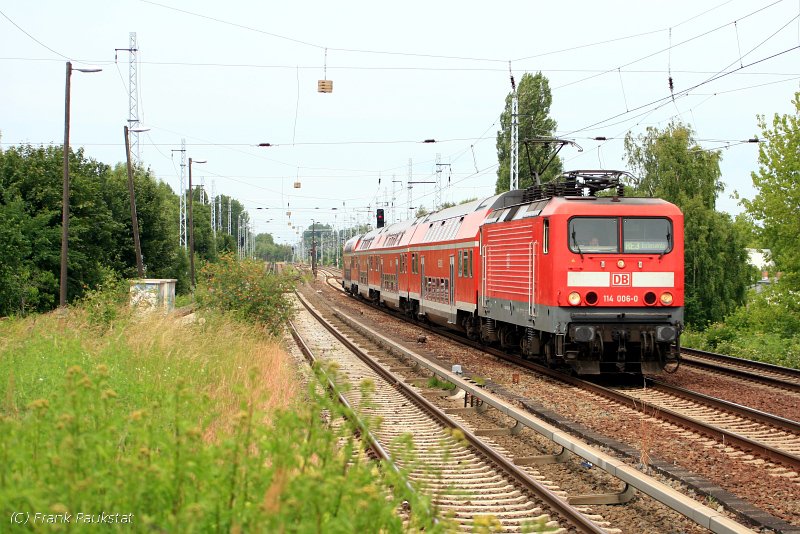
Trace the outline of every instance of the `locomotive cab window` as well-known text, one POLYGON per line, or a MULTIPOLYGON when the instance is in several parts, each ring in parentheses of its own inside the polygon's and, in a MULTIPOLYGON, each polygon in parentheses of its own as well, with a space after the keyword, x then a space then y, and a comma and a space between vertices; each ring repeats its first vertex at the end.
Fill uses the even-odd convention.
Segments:
POLYGON ((569 220, 568 237, 569 247, 572 252, 579 253, 619 253, 619 245, 618 217, 576 217, 569 220))
POLYGON ((670 220, 665 218, 622 218, 623 240, 623 253, 648 253, 667 254, 672 248, 672 226, 670 220))
POLYGON ((545 219, 543 222, 543 248, 542 250, 543 254, 548 254, 549 250, 549 220, 545 219))

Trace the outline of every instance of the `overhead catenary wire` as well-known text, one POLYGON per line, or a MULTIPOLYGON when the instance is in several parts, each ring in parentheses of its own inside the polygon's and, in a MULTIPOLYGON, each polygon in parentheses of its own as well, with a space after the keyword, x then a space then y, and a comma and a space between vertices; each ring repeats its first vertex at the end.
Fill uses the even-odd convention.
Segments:
MULTIPOLYGON (((474 147, 476 142, 472 142, 461 151, 459 157, 461 157, 467 153, 472 151, 473 157, 473 163, 477 172, 478 168, 478 164, 475 157, 474 151, 474 147)), ((211 143, 207 145, 199 144, 196 146, 218 146, 222 148, 229 146, 233 148, 244 148, 250 146, 250 145, 231 143, 232 144, 222 143, 211 143)), ((351 144, 359 144, 359 141, 333 141, 335 142, 319 143, 312 143, 315 144, 338 144, 342 143, 351 144)), ((489 139, 493 139, 495 137, 491 136, 485 137, 483 135, 479 137, 477 142, 481 142, 489 139)), ((295 123, 295 127, 293 130, 292 141, 292 145, 294 145, 296 141, 296 122, 295 123)), ((299 80, 299 73, 300 67, 297 65, 293 66, 288 66, 288 68, 295 68, 299 80)), ((620 76, 620 82, 622 82, 621 78, 622 70, 618 67, 617 69, 620 76)), ((464 139, 454 139, 450 141, 465 141, 470 138, 464 139)), ((477 58, 471 58, 477 61, 482 61, 485 59, 477 58)), ((278 162, 287 165, 292 165, 294 163, 278 162)), ((691 96, 693 93, 687 93, 683 96, 691 96)), ((382 53, 379 51, 372 51, 369 53, 382 53)), ((295 121, 296 121, 298 113, 296 108, 295 121)), ((249 155, 254 155, 248 150, 243 151, 251 154, 249 155)), ((420 55, 420 57, 429 57, 429 55, 420 55)), ((739 58, 743 57, 740 50, 739 58)), ((158 148, 158 145, 153 144, 154 148, 158 148)), ((313 67, 307 67, 310 68, 318 68, 318 65, 313 67)), ((429 70, 443 70, 441 69, 433 69, 433 68, 429 70)), ((658 107, 653 110, 646 113, 650 113, 656 109, 658 109, 658 107)), ((503 70, 501 67, 496 70, 503 70)), ((441 140, 441 142, 446 142, 446 140, 441 140)), ((781 83, 779 82, 769 82, 772 83, 781 83)), ((725 93, 722 91, 717 94, 725 93)), ((626 108, 628 108, 626 100, 626 108)), ((707 11, 712 10, 716 8, 710 8, 712 9, 707 11)), ((444 57, 451 57, 449 56, 441 56, 444 57)), ((739 66, 744 67, 744 64, 739 66)), ((626 73, 630 72, 627 69, 626 73)), ((662 31, 661 29, 656 31, 662 31)), ((163 143, 161 146, 165 146, 163 143)), ((714 74, 712 73, 706 73, 709 74, 714 74)), ((721 5, 728 4, 727 3, 721 5)), ((626 98, 624 94, 624 98, 626 98)), ((623 90, 624 92, 624 85, 623 90)), ((299 100, 299 94, 298 97, 299 100)))

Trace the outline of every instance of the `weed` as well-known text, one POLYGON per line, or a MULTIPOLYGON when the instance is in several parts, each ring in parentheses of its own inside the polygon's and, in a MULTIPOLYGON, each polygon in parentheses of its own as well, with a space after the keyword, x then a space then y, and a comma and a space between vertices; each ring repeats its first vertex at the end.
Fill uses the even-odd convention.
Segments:
MULTIPOLYGON (((156 315, 126 319, 125 304, 114 310, 109 296, 97 294, 63 316, 55 314, 2 321, 0 329, 0 389, 0 513, 7 518, 17 511, 74 513, 91 510, 133 513, 134 531, 202 532, 217 531, 266 532, 286 530, 340 532, 363 531, 403 532, 404 526, 395 511, 404 500, 419 502, 407 489, 402 475, 385 468, 376 479, 372 462, 351 453, 364 448, 348 426, 330 426, 319 414, 326 411, 339 420, 343 410, 325 395, 298 392, 293 370, 277 344, 264 335, 263 327, 238 323, 221 314, 208 312, 204 326, 186 326, 178 318, 156 315)), ((413 507, 410 528, 432 530, 432 522, 423 505, 413 507)), ((362 393, 369 395, 372 387, 366 383, 362 393)))
POLYGON ((239 260, 231 254, 225 254, 220 257, 218 262, 205 264, 201 270, 197 290, 195 295, 197 303, 203 308, 226 312, 246 321, 255 321, 265 327, 267 333, 277 336, 281 333, 287 320, 292 316, 292 306, 285 293, 293 287, 293 278, 289 275, 276 275, 267 273, 263 262, 248 260, 239 260))
POLYGON ((434 389, 451 390, 455 389, 455 384, 448 381, 444 381, 439 379, 439 377, 434 375, 435 376, 430 377, 427 383, 427 387, 434 389))

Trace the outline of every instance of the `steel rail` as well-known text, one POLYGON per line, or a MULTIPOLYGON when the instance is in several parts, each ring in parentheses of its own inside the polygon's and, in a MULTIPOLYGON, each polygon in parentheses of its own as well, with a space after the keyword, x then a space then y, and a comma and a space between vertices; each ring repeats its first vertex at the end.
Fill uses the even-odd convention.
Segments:
MULTIPOLYGON (((633 402, 645 409, 652 409, 665 420, 714 439, 722 440, 726 443, 733 444, 747 451, 756 453, 772 461, 796 470, 800 469, 800 457, 785 452, 742 436, 733 432, 691 419, 671 410, 636 399, 613 390, 563 373, 509 354, 503 351, 487 347, 478 342, 468 340, 453 332, 416 322, 413 324, 458 342, 485 352, 497 357, 580 388, 586 389, 622 404, 629 404, 633 402)), ((408 318, 387 308, 380 308, 382 312, 387 312, 408 322, 408 318)), ((784 420, 791 424, 790 420, 784 420)))
POLYGON ((736 403, 720 399, 665 383, 653 378, 648 377, 645 382, 651 387, 656 387, 669 393, 695 402, 707 405, 717 410, 724 411, 777 428, 784 431, 800 435, 800 422, 785 418, 766 412, 758 410, 736 403))
POLYGON ((681 347, 682 357, 681 362, 684 364, 744 378, 755 380, 766 384, 800 393, 800 370, 735 357, 716 353, 681 347), (724 363, 746 367, 758 371, 758 370, 780 374, 790 377, 795 381, 760 374, 749 370, 726 366, 724 363), (693 355, 703 358, 707 358, 724 362, 723 365, 697 359, 693 355))
MULTIPOLYGON (((394 472, 401 474, 401 470, 391 458, 391 456, 386 450, 380 442, 368 428, 330 377, 323 369, 318 370, 324 377, 328 389, 335 394, 338 402, 344 406, 345 410, 345 415, 354 423, 374 454, 391 467, 394 472)), ((292 321, 289 321, 290 332, 298 347, 312 366, 313 367, 318 361, 308 345, 302 337, 292 321)), ((407 479, 405 481, 405 486, 407 490, 413 494, 418 493, 407 479)), ((431 513, 428 514, 434 518, 434 523, 439 523, 438 519, 431 513)), ((412 505, 408 502, 409 510, 412 510, 412 505)))
POLYGON ((457 429, 462 432, 466 440, 478 451, 495 464, 499 466, 509 475, 558 513, 575 528, 582 532, 601 534, 605 532, 580 512, 560 498, 498 452, 483 442, 472 432, 454 420, 414 390, 411 386, 400 380, 388 370, 379 364, 337 330, 314 309, 306 299, 299 295, 302 304, 335 338, 349 349, 382 378, 391 384, 407 398, 441 424, 447 427, 457 429))
MULTIPOLYGON (((714 532, 720 533, 749 532, 749 528, 730 520, 719 513, 659 482, 622 462, 575 438, 563 430, 536 417, 532 418, 529 413, 520 411, 504 402, 496 399, 480 387, 473 385, 404 348, 383 335, 373 331, 334 308, 333 313, 361 334, 377 338, 379 343, 387 347, 392 351, 401 353, 437 375, 442 376, 473 397, 494 408, 573 453, 585 459, 619 479, 627 485, 636 488, 714 532)), ((758 521, 749 520, 758 525, 758 521)))

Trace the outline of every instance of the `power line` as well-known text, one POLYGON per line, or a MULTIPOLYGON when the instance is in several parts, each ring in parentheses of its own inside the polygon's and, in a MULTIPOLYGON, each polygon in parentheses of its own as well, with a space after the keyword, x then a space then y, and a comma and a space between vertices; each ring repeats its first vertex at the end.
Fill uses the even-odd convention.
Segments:
MULTIPOLYGON (((761 59, 727 72, 721 73, 682 91, 678 92, 674 97, 684 96, 693 90, 704 85, 725 77, 738 71, 769 60, 800 48, 800 45, 798 45, 761 59)), ((587 130, 604 123, 632 112, 649 107, 655 104, 662 104, 666 101, 669 101, 672 95, 656 99, 650 102, 636 107, 628 111, 616 114, 610 117, 575 130, 570 131, 564 134, 568 136, 581 131, 587 130)))
POLYGON ((38 44, 43 47, 64 59, 70 60, 71 58, 53 49, 32 35, 17 24, 10 18, 0 9, 0 14, 14 26, 23 33, 31 39, 38 44))

